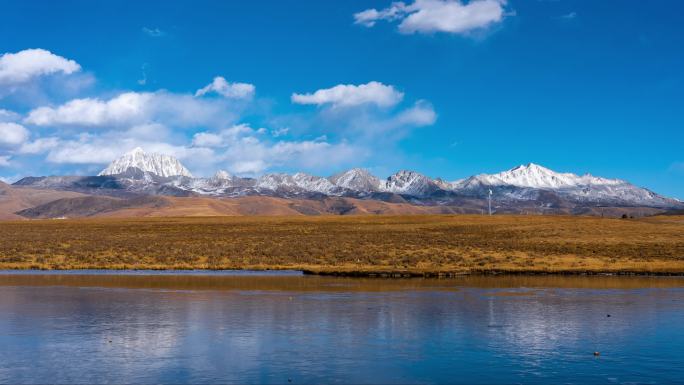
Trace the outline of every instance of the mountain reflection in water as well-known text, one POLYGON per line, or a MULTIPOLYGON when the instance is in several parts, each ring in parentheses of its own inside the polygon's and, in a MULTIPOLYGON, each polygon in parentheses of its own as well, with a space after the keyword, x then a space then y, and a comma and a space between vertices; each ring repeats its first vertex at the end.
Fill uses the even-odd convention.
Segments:
POLYGON ((679 278, 621 277, 465 277, 454 279, 362 279, 315 277, 297 275, 154 274, 134 274, 0 274, 0 383, 288 383, 334 382, 349 383, 549 383, 646 382, 675 383, 684 378, 684 327, 684 280, 679 278))

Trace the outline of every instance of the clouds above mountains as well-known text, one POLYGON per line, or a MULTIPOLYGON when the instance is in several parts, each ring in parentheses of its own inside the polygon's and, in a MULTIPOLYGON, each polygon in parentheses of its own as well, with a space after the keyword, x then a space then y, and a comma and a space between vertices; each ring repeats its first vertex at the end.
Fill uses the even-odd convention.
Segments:
POLYGON ((211 93, 215 93, 226 98, 239 99, 253 99, 255 92, 255 86, 247 83, 230 83, 224 78, 220 76, 216 76, 210 84, 196 91, 195 96, 203 96, 211 93))
POLYGON ((416 0, 412 3, 395 2, 385 9, 368 9, 354 14, 355 23, 369 28, 375 26, 378 21, 398 22, 398 31, 403 34, 440 32, 454 34, 466 34, 473 31, 486 28, 502 21, 506 14, 505 8, 506 0, 472 0, 468 2, 463 2, 459 0, 416 0))
POLYGON ((29 138, 29 133, 27 129, 23 126, 19 124, 10 122, 8 123, 0 123, 0 147, 5 146, 14 146, 19 145, 25 142, 29 138))
POLYGON ((334 107, 351 107, 366 104, 371 104, 381 107, 390 107, 395 105, 402 101, 404 94, 398 91, 392 86, 385 85, 376 81, 372 81, 368 83, 359 85, 342 84, 326 89, 320 89, 312 93, 300 94, 294 93, 291 98, 293 103, 301 104, 326 105, 330 105, 334 107))
POLYGON ((93 98, 75 99, 54 107, 40 107, 30 111, 24 122, 39 126, 77 126, 93 128, 104 127, 117 127, 156 122, 174 126, 187 127, 216 124, 228 120, 233 120, 237 117, 237 113, 231 109, 231 105, 223 101, 197 98, 187 94, 181 94, 164 91, 155 92, 125 92, 107 100, 93 98))
MULTIPOLYGON (((12 109, 6 101, 12 98, 12 94, 0 95, 0 166, 14 175, 21 173, 40 174, 43 164, 66 168, 79 166, 79 170, 96 170, 134 147, 143 147, 145 151, 169 154, 183 160, 197 175, 208 175, 221 168, 236 174, 253 175, 270 171, 296 168, 311 171, 335 169, 346 165, 357 164, 377 152, 378 137, 383 136, 384 144, 400 139, 405 131, 435 123, 436 115, 428 101, 405 102, 405 93, 394 86, 375 81, 359 84, 341 84, 304 93, 293 93, 288 104, 303 105, 286 119, 255 107, 261 102, 256 98, 256 87, 249 83, 232 82, 221 76, 216 76, 211 83, 194 91, 177 92, 166 90, 146 91, 91 89, 86 95, 37 98, 35 103, 22 111, 12 109)), ((9 82, 20 91, 34 87, 41 78, 73 74, 83 70, 77 62, 41 49, 0 55, 0 81, 9 82)), ((78 91, 80 78, 63 78, 64 87, 78 91)))
POLYGON ((13 84, 26 82, 38 77, 58 73, 71 74, 81 70, 80 65, 76 62, 54 54, 49 51, 42 49, 28 49, 15 53, 6 53, 0 56, 0 85, 13 84))

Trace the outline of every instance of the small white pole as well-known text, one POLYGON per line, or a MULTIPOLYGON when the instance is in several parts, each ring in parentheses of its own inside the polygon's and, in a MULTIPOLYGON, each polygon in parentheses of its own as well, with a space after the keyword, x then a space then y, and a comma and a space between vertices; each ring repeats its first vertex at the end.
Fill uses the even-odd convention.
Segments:
POLYGON ((493 190, 489 189, 488 194, 488 210, 490 217, 492 214, 491 201, 493 192, 491 191, 493 190))

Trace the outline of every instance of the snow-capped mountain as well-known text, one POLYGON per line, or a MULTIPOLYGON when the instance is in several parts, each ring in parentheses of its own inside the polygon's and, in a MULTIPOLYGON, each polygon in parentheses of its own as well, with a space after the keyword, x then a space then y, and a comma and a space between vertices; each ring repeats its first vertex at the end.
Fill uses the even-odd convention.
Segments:
POLYGON ((426 196, 440 189, 439 185, 431 179, 419 173, 413 171, 403 170, 390 176, 382 183, 381 188, 382 190, 398 194, 408 195, 421 197, 422 196, 426 196))
POLYGON ((532 163, 518 166, 506 171, 495 174, 480 174, 460 181, 454 182, 453 189, 465 188, 482 185, 489 186, 512 186, 543 189, 557 189, 591 185, 598 186, 603 186, 618 185, 625 182, 617 179, 610 179, 595 177, 589 174, 581 176, 570 173, 559 173, 539 165, 532 163))
POLYGON ((495 174, 481 174, 451 183, 452 191, 468 195, 485 196, 490 189, 498 196, 509 199, 528 200, 538 199, 540 191, 551 191, 563 198, 580 203, 590 203, 624 205, 666 206, 677 204, 676 200, 661 196, 649 190, 635 186, 624 180, 597 177, 587 174, 581 176, 571 173, 559 173, 538 165, 532 163, 525 165, 521 165, 506 171, 495 174))
POLYGON ((318 192, 318 193, 334 195, 339 189, 339 187, 335 185, 328 179, 300 172, 293 175, 293 178, 296 184, 301 188, 307 191, 318 192))
POLYGON ((213 179, 218 180, 231 180, 233 179, 233 175, 224 170, 219 170, 214 174, 213 179))
POLYGON ((136 168, 144 172, 148 172, 159 176, 166 177, 179 176, 192 177, 192 174, 175 158, 168 155, 152 153, 145 153, 142 148, 138 147, 122 156, 114 161, 106 168, 97 175, 101 176, 112 175, 117 175, 126 173, 129 169, 136 168))
POLYGON ((68 190, 86 193, 112 195, 172 195, 176 196, 199 195, 222 197, 235 197, 249 195, 263 195, 287 198, 318 199, 326 197, 350 197, 364 199, 375 199, 424 205, 471 206, 470 210, 480 210, 491 189, 496 206, 514 212, 519 208, 543 207, 556 209, 560 212, 585 212, 589 207, 618 207, 683 208, 684 203, 675 199, 664 197, 647 189, 635 186, 624 180, 557 172, 533 163, 522 165, 496 174, 481 174, 453 182, 430 178, 414 171, 402 170, 383 180, 371 174, 367 169, 355 168, 326 178, 299 172, 293 175, 281 173, 267 174, 256 179, 236 176, 222 170, 208 178, 196 178, 174 157, 158 154, 147 154, 139 147, 113 162, 96 177, 58 176, 25 178, 14 185, 51 189, 68 190))
POLYGON ((330 182, 339 187, 353 191, 366 192, 381 191, 381 182, 377 177, 372 175, 368 170, 360 168, 355 168, 344 172, 334 175, 329 178, 330 182))
POLYGON ((335 185, 325 178, 299 172, 293 175, 285 174, 267 174, 257 179, 255 186, 258 189, 264 189, 287 194, 318 193, 329 195, 338 195, 340 189, 335 185))

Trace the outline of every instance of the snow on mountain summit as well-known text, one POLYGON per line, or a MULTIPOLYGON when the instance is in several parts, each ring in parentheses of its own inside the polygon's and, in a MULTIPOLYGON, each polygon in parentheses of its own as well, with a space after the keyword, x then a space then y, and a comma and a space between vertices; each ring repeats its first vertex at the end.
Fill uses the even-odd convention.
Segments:
POLYGON ((224 170, 220 170, 216 172, 213 177, 216 180, 230 180, 234 177, 231 174, 224 170))
MULTIPOLYGON (((253 194, 263 194, 284 197, 309 196, 313 193, 329 196, 351 196, 365 198, 379 192, 396 194, 439 203, 461 198, 482 199, 492 190, 496 199, 511 202, 531 201, 550 196, 573 204, 636 205, 659 207, 679 207, 681 202, 657 194, 647 189, 635 186, 624 180, 595 177, 589 174, 580 175, 556 172, 545 167, 532 163, 521 165, 499 173, 475 175, 455 182, 446 182, 440 179, 432 179, 414 171, 402 170, 382 180, 373 175, 366 169, 356 168, 325 178, 300 172, 293 174, 278 173, 263 175, 256 179, 232 175, 225 171, 219 171, 211 178, 193 178, 189 171, 175 158, 167 155, 146 153, 140 148, 136 148, 113 162, 98 175, 114 175, 136 181, 127 182, 144 189, 154 190, 154 184, 165 184, 175 189, 204 195, 227 196, 241 196, 253 194), (152 174, 163 177, 179 177, 163 181, 152 178, 152 174), (138 176, 142 171, 144 178, 138 176)), ((44 182, 55 183, 55 177, 44 182)))
POLYGON ((627 183, 618 179, 610 179, 594 177, 588 174, 581 176, 571 173, 559 173, 542 166, 532 163, 518 166, 506 171, 495 174, 482 174, 460 181, 454 183, 455 187, 467 187, 470 185, 477 184, 493 186, 499 186, 506 185, 511 186, 544 189, 553 189, 574 188, 580 186, 592 185, 597 186, 617 185, 627 183))
POLYGON ((181 176, 192 177, 192 174, 174 157, 168 155, 152 153, 145 153, 142 148, 138 147, 115 160, 106 168, 98 174, 100 176, 124 174, 129 168, 136 168, 144 172, 148 172, 162 177, 181 176))
POLYGON ((429 178, 417 172, 407 170, 403 170, 389 176, 382 186, 384 190, 395 193, 418 196, 424 196, 440 188, 436 182, 429 178))
POLYGON ((379 190, 381 184, 380 180, 369 172, 368 170, 360 168, 355 168, 335 175, 328 178, 334 185, 351 190, 356 191, 370 192, 379 190))

